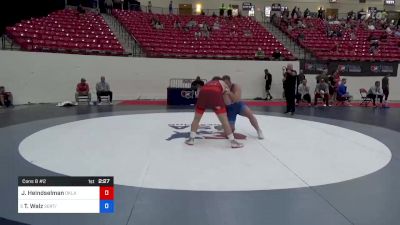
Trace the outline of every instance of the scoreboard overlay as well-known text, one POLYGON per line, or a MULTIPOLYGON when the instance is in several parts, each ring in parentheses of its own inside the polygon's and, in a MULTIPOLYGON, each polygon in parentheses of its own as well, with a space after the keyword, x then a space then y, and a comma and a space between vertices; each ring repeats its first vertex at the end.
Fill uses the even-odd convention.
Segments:
POLYGON ((18 213, 114 213, 114 181, 113 177, 66 177, 61 176, 47 177, 39 176, 35 177, 31 176, 18 177, 18 213))

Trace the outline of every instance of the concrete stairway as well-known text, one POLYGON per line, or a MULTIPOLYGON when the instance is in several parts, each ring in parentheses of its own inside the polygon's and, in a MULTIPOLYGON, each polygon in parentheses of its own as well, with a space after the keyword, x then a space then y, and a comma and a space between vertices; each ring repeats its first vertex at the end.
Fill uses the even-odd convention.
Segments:
POLYGON ((135 40, 125 29, 117 20, 116 18, 110 15, 106 14, 102 14, 102 16, 106 22, 109 26, 111 30, 118 39, 119 41, 123 47, 126 53, 132 56, 136 56, 139 57, 144 56, 144 53, 137 42, 135 40))
POLYGON ((312 55, 312 54, 308 52, 303 48, 295 42, 291 40, 288 36, 276 27, 271 23, 270 22, 266 22, 262 25, 270 32, 291 52, 295 56, 299 59, 315 59, 312 55))

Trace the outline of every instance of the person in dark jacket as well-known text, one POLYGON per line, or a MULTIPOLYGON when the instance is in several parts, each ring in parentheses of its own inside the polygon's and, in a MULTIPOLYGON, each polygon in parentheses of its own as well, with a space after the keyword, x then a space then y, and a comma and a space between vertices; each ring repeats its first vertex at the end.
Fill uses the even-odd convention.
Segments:
POLYGON ((272 80, 272 76, 269 72, 268 69, 265 69, 264 72, 265 72, 265 76, 264 78, 266 81, 265 86, 266 96, 265 100, 271 100, 273 98, 271 94, 270 93, 271 86, 272 80))
POLYGON ((284 74, 283 86, 287 105, 287 108, 285 113, 290 113, 293 115, 295 111, 295 98, 296 92, 297 76, 297 72, 293 69, 293 65, 292 64, 288 64, 286 68, 286 72, 284 74))

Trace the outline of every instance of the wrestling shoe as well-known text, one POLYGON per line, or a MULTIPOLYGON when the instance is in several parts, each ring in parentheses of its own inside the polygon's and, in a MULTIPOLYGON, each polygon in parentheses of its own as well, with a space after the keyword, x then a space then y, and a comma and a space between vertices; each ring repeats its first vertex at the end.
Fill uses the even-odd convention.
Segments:
POLYGON ((257 130, 258 138, 259 139, 261 140, 264 139, 264 136, 261 130, 259 130, 258 132, 257 130))
POLYGON ((231 148, 242 148, 244 145, 243 144, 236 141, 236 140, 232 140, 230 141, 231 143, 231 148))
POLYGON ((187 138, 189 139, 185 140, 185 143, 188 145, 194 145, 194 138, 187 138))

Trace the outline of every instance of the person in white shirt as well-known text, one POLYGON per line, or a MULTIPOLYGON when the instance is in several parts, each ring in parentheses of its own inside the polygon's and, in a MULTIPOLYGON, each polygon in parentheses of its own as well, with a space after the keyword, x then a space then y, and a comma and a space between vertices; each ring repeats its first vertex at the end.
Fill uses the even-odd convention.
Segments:
POLYGON ((101 81, 96 84, 96 90, 98 101, 100 104, 101 102, 101 96, 109 96, 110 100, 110 104, 112 102, 112 98, 113 94, 110 90, 110 85, 105 81, 105 77, 103 76, 101 76, 101 81))
POLYGON ((379 98, 380 102, 381 105, 383 101, 383 94, 382 90, 380 86, 380 81, 376 81, 374 86, 372 86, 369 90, 367 94, 367 97, 372 99, 373 101, 373 106, 376 107, 376 98, 379 98))
POLYGON ((375 30, 375 26, 373 24, 369 24, 368 26, 368 30, 375 30))
POLYGON ((296 97, 297 103, 298 103, 303 99, 305 101, 311 106, 311 97, 309 92, 310 90, 309 86, 307 86, 307 81, 305 78, 300 85, 299 84, 298 89, 296 97))

